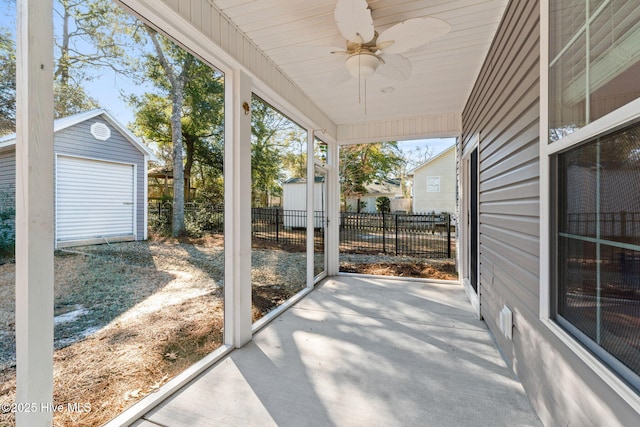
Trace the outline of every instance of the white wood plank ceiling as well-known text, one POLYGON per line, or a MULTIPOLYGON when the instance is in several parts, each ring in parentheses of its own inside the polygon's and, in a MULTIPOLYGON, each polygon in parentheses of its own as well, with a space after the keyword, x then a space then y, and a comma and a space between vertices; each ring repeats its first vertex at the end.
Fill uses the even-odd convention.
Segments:
POLYGON ((340 67, 344 67, 345 56, 327 54, 318 55, 299 46, 345 46, 345 41, 338 30, 334 18, 335 0, 213 0, 219 9, 268 56, 338 125, 419 116, 461 112, 473 86, 506 6, 508 0, 368 0, 375 28, 378 34, 395 24, 411 18, 431 16, 445 20, 453 27, 448 34, 426 45, 403 54, 412 64, 412 75, 405 81, 390 80, 376 74, 366 81, 366 97, 363 82, 355 78, 339 85, 329 86, 329 77, 340 67))

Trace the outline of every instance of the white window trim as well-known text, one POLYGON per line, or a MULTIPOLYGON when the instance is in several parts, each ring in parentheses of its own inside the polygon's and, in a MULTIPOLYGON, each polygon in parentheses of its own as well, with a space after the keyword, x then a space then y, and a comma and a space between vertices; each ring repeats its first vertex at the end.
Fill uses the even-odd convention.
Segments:
POLYGON ((542 0, 540 6, 540 129, 540 254, 548 254, 540 257, 540 294, 539 317, 541 321, 547 328, 631 407, 640 413, 640 395, 618 376, 604 363, 590 352, 574 337, 551 318, 551 281, 552 275, 550 259, 551 239, 551 203, 550 156, 572 147, 579 142, 611 130, 640 117, 640 98, 585 126, 556 142, 549 144, 548 131, 549 99, 548 95, 549 81, 549 2, 542 0))

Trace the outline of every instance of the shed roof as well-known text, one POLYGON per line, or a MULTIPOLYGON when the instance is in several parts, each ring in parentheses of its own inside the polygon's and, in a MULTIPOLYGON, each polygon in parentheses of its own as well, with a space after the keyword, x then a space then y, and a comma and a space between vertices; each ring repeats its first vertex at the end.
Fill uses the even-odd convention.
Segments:
MULTIPOLYGON (((292 177, 294 178, 290 178, 283 182, 283 184, 297 184, 306 183, 308 179, 304 178, 300 178, 292 177)), ((320 183, 324 182, 324 177, 320 176, 316 176, 314 179, 315 183, 320 183)))
MULTIPOLYGON (((151 150, 130 131, 118 121, 105 109, 100 108, 80 113, 70 116, 54 120, 54 133, 91 119, 100 116, 108 122, 114 127, 134 146, 145 155, 149 157, 149 160, 159 162, 159 160, 151 150)), ((16 133, 14 133, 0 138, 0 150, 14 146, 16 142, 16 133)))

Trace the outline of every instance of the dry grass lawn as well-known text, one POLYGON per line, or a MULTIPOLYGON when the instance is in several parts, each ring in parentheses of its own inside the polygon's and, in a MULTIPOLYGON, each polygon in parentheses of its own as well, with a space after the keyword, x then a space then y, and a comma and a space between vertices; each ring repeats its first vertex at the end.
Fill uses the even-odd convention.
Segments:
MULTIPOLYGON (((76 248, 68 252, 57 252, 55 259, 55 313, 56 317, 54 367, 54 403, 59 404, 90 404, 91 410, 87 412, 57 412, 54 417, 54 426, 91 426, 103 424, 129 406, 155 390, 171 378, 221 345, 223 322, 223 304, 222 293, 224 257, 221 241, 212 238, 186 243, 170 240, 127 243, 76 248)), ((254 321, 293 295, 298 289, 287 285, 305 278, 297 272, 304 259, 298 254, 290 254, 279 250, 254 254, 254 275, 261 284, 254 287, 254 321), (276 269, 272 268, 274 261, 285 259, 276 269)), ((0 350, 0 403, 13 403, 15 396, 14 325, 14 263, 0 264, 0 316, 3 346, 0 350)), ((13 414, 0 414, 0 427, 14 425, 13 414)))

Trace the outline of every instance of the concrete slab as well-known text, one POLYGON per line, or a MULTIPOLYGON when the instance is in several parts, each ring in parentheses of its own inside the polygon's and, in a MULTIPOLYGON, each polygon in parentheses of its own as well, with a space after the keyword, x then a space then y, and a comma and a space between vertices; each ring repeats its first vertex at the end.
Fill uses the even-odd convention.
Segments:
POLYGON ((250 344, 232 353, 142 418, 167 427, 192 426, 474 426, 541 426, 520 385, 506 366, 483 322, 476 319, 460 285, 340 276, 329 280, 262 330, 250 344))

